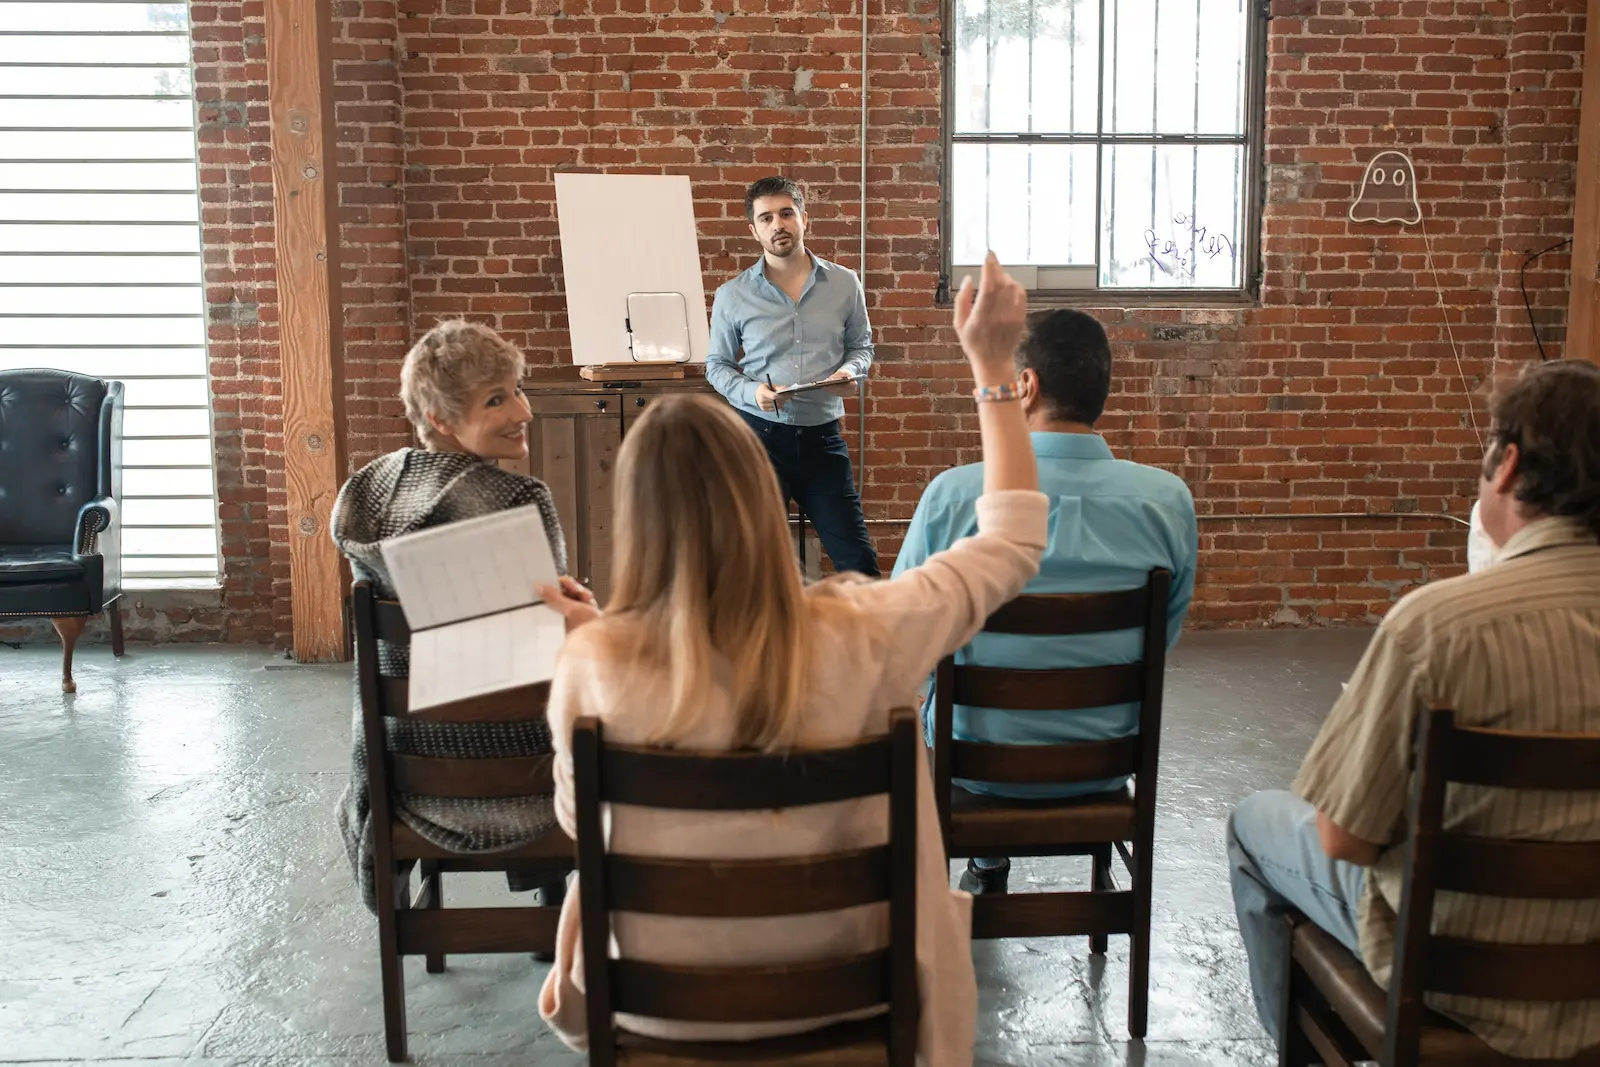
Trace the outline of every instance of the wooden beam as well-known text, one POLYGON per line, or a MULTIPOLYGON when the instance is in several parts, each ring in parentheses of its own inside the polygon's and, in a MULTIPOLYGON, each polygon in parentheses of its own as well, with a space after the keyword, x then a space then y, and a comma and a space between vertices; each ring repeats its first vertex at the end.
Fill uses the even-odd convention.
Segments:
POLYGON ((328 534, 331 510, 345 471, 342 324, 332 54, 331 4, 326 0, 266 0, 268 102, 270 118, 283 402, 283 445, 287 503, 294 655, 301 662, 336 661, 346 657, 341 559, 328 534))
POLYGON ((1600 0, 1589 0, 1581 98, 1579 149, 1574 210, 1574 238, 1572 250, 1572 285, 1564 351, 1566 357, 1600 361, 1600 0))

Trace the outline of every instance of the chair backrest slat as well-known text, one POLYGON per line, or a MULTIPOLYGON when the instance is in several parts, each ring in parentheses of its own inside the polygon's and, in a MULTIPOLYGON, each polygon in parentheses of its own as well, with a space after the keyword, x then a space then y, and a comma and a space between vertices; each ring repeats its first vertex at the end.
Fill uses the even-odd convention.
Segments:
POLYGON ((677 967, 625 959, 611 960, 609 968, 615 1010, 648 1017, 705 1023, 797 1020, 863 1010, 883 1004, 887 998, 889 951, 877 951, 839 960, 768 967, 732 968, 677 967))
POLYGON ((953 703, 971 706, 1015 710, 1073 710, 1136 702, 1143 698, 1145 685, 1141 663, 1069 669, 1028 669, 955 666, 953 703))
POLYGON ((823 856, 752 861, 673 860, 611 854, 606 857, 606 874, 612 909, 646 914, 739 918, 803 914, 842 909, 881 902, 890 897, 890 850, 886 847, 872 847, 823 856))
POLYGON ((933 713, 933 773, 935 794, 947 848, 951 842, 951 779, 1024 784, 1066 783, 1136 776, 1141 784, 1136 795, 1138 839, 1147 840, 1153 833, 1171 573, 1159 568, 1149 571, 1145 585, 1113 593, 1022 595, 990 615, 983 632, 1068 636, 1142 629, 1140 656, 1134 663, 1066 669, 1015 669, 956 664, 954 655, 945 657, 937 667, 933 713), (1064 711, 1131 703, 1140 705, 1138 736, 1115 741, 1046 746, 956 743, 953 739, 955 705, 1022 711, 1064 711))
POLYGON ((498 799, 552 793, 554 788, 552 755, 469 759, 426 757, 391 754, 390 761, 392 787, 396 793, 445 798, 498 799))
POLYGON ((957 741, 951 744, 951 774, 953 778, 992 782, 1043 784, 1094 781, 1133 775, 1139 770, 1141 747, 1138 735, 1106 741, 1037 746, 1005 745, 957 741))
MULTIPOLYGON (((573 743, 583 952, 588 976, 586 1019, 593 1067, 614 1067, 617 1061, 614 1012, 694 1022, 772 1022, 817 1018, 887 1006, 890 1018, 882 1033, 891 1067, 914 1067, 919 1001, 916 971, 917 786, 920 756, 915 718, 908 709, 892 712, 889 735, 844 748, 779 755, 680 751, 605 744, 599 722, 588 717, 575 724, 573 743), (888 793, 888 844, 819 855, 776 858, 688 859, 607 853, 601 808, 610 803, 692 812, 779 810, 882 795, 888 793), (731 968, 611 959, 611 912, 624 911, 712 920, 809 914, 881 903, 888 904, 890 949, 800 963, 731 968)), ((860 1039, 843 1033, 826 1038, 831 1047, 860 1039)), ((752 943, 752 957, 759 959, 762 947, 752 943)))
POLYGON ((1102 593, 1076 594, 1041 594, 1020 596, 1005 604, 988 618, 983 627, 984 632, 1020 635, 1073 635, 1141 628, 1145 622, 1149 600, 1149 586, 1102 593))
POLYGON ((1414 746, 1415 766, 1408 805, 1406 860, 1395 938, 1396 947, 1381 1062, 1396 1065, 1417 1064, 1424 1021, 1424 996, 1439 993, 1521 1001, 1564 1001, 1600 999, 1600 944, 1527 944, 1480 941, 1432 933, 1436 891, 1447 890, 1523 900, 1600 899, 1600 843, 1481 839, 1444 830, 1448 787, 1453 783, 1522 790, 1600 791, 1600 737, 1456 728, 1452 710, 1435 708, 1420 715, 1414 746))
POLYGON ((1567 1001, 1600 999, 1600 948, 1593 944, 1502 944, 1435 936, 1429 939, 1423 987, 1430 992, 1519 1001, 1567 1001))
POLYGON ((1498 897, 1530 899, 1600 899, 1600 842, 1559 842, 1498 840, 1445 833, 1440 843, 1435 889, 1498 897))
POLYGON ((1600 736, 1554 734, 1542 735, 1496 730, 1453 728, 1448 759, 1450 781, 1498 788, 1557 791, 1583 791, 1600 789, 1600 736))
POLYGON ((807 806, 864 797, 889 792, 889 740, 882 738, 847 748, 777 755, 754 753, 712 753, 665 750, 606 744, 601 753, 601 802, 681 810, 760 810, 807 806))

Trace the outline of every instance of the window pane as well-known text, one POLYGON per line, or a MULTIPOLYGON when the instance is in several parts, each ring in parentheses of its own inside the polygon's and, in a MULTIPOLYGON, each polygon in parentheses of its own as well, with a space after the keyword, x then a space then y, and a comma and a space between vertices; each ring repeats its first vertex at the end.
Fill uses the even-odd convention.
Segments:
MULTIPOLYGON (((202 377, 191 379, 165 379, 147 380, 137 379, 125 381, 125 398, 128 405, 150 406, 206 404, 209 400, 208 381, 202 377)), ((141 364, 134 362, 129 365, 139 368, 141 364)))
POLYGON ((186 3, 81 3, 7 2, 0 5, 0 30, 43 30, 47 31, 86 30, 102 31, 185 28, 188 24, 186 3))
MULTIPOLYGON (((35 319, 5 319, 5 338, 7 343, 39 346, 64 343, 96 345, 130 344, 172 345, 204 343, 204 320, 198 317, 188 318, 171 317, 146 319, 121 318, 35 319)), ((151 258, 146 263, 159 263, 161 259, 151 258)), ((63 261, 72 262, 68 257, 61 257, 63 261)), ((0 257, 0 266, 7 261, 0 257)))
POLYGON ((172 221, 198 221, 198 198, 191 192, 137 195, 99 193, 77 194, 55 193, 7 193, 0 189, 0 219, 17 220, 172 221))
POLYGON ((1106 130, 1119 133, 1181 133, 1236 134, 1242 132, 1243 57, 1250 15, 1242 0, 1121 0, 1107 5, 1106 62, 1108 70, 1105 106, 1106 130))
POLYGON ((64 98, 58 100, 6 100, 5 117, 0 126, 89 126, 162 126, 174 129, 188 129, 194 125, 193 104, 186 100, 72 100, 64 98))
POLYGON ((205 557, 191 558, 123 558, 123 575, 130 577, 192 577, 197 575, 210 576, 215 574, 217 569, 217 559, 215 555, 205 557))
MULTIPOLYGON (((194 375, 203 377, 208 369, 204 349, 54 349, 46 347, 28 348, 0 348, 0 370, 30 367, 51 367, 91 376, 112 379, 135 373, 147 375, 194 375)), ((126 401, 130 405, 137 403, 130 394, 135 383, 128 383, 126 401)), ((0 293, 24 294, 30 291, 21 289, 6 290, 0 289, 0 293)), ((178 404, 187 402, 168 399, 165 403, 178 404)), ((203 387, 199 403, 206 403, 203 387)))
POLYGON ((1242 146, 1118 146, 1104 149, 1102 286, 1232 288, 1241 284, 1240 236, 1244 153, 1242 146))
POLYGON ((958 144, 954 146, 953 201, 954 234, 953 263, 978 265, 991 248, 1004 263, 1024 265, 1063 265, 1095 263, 1095 146, 1047 146, 958 144))
POLYGON ((1098 0, 956 0, 956 76, 954 128, 956 132, 1094 132, 1098 73, 1098 0))
POLYGON ((85 225, 4 225, 0 230, 0 250, 27 252, 104 252, 151 252, 166 251, 199 253, 199 232, 194 226, 139 226, 133 225, 101 226, 85 225))
MULTIPOLYGON (((7 94, 64 96, 187 94, 192 92, 191 74, 187 68, 0 68, 0 93, 7 94)), ((0 18, 11 4, 0 3, 0 18)))
POLYGON ((148 408, 125 409, 124 416, 124 438, 181 435, 210 436, 210 413, 204 408, 148 408))
MULTIPOLYGON (((110 163, 97 161, 89 163, 54 162, 44 163, 0 163, 0 189, 151 190, 187 190, 196 188, 196 168, 193 162, 163 163, 110 163)), ((81 139, 92 143, 95 134, 83 134, 81 139)))
POLYGON ((211 525, 215 523, 216 509, 210 499, 134 498, 129 498, 125 495, 122 510, 122 517, 125 525, 140 526, 167 524, 192 525, 211 525))
POLYGON ((182 555, 193 556, 216 553, 216 532, 214 528, 199 528, 157 529, 125 526, 122 532, 123 552, 134 555, 182 555))
POLYGON ((189 66, 188 42, 186 36, 67 36, 0 36, 0 62, 53 64, 162 64, 181 69, 189 66))
MULTIPOLYGON (((90 309, 101 314, 198 314, 202 312, 202 291, 199 286, 186 285, 182 287, 156 288, 132 286, 110 288, 82 287, 65 288, 21 287, 0 287, 0 314, 70 314, 90 309)), ((125 357, 115 363, 113 373, 127 372, 128 365, 125 357)), ((0 227, 0 243, 7 239, 7 230, 0 227)), ((0 353, 0 366, 4 366, 5 355, 0 353)), ((198 364, 203 374, 203 361, 198 364)))
POLYGON ((211 471, 206 469, 151 470, 125 469, 123 485, 125 497, 175 495, 190 496, 203 494, 208 495, 214 491, 211 471))
POLYGON ((168 440, 154 440, 129 438, 124 441, 124 463, 126 467, 155 466, 204 466, 210 463, 210 443, 209 438, 168 440))
MULTIPOLYGON (((23 282, 113 282, 131 280, 150 282, 182 282, 196 280, 199 274, 199 255, 119 256, 20 256, 0 256, 0 284, 23 282)), ((108 337, 83 338, 72 342, 81 344, 118 343, 164 343, 138 341, 114 333, 108 337)), ((199 338, 168 338, 165 343, 188 343, 199 338)), ((34 344, 39 341, 8 337, 7 342, 34 344)))

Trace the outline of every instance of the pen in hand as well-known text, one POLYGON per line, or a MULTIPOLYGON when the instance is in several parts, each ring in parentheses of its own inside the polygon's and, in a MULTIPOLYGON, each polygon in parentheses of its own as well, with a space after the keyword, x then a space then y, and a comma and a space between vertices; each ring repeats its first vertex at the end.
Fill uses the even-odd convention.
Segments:
POLYGON ((772 381, 770 373, 766 375, 766 382, 770 392, 773 394, 773 411, 776 412, 779 406, 776 389, 772 381))

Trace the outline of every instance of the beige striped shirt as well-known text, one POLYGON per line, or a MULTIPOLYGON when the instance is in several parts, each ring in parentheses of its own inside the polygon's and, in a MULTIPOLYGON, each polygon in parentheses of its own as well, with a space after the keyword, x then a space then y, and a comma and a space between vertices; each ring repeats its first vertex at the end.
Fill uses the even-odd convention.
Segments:
MULTIPOLYGON (((1348 833, 1394 847, 1403 839, 1413 724, 1418 710, 1432 705, 1453 708, 1461 725, 1521 731, 1600 733, 1600 544, 1582 526, 1568 519, 1546 519, 1528 525, 1509 540, 1490 569, 1426 586, 1407 596, 1386 617, 1306 758, 1293 789, 1348 833)), ((1462 1022, 1500 1052, 1528 1058, 1563 1058, 1600 1043, 1600 1000, 1556 1004, 1430 995, 1428 1005, 1462 1022)), ((1600 839, 1600 793, 1527 792, 1451 786, 1443 820, 1448 829, 1484 837, 1569 841, 1600 839)), ((1576 943, 1600 940, 1600 901, 1506 900, 1442 891, 1436 898, 1433 926, 1435 933, 1513 943, 1576 943)), ((1359 921, 1362 957, 1376 980, 1386 987, 1392 966, 1393 938, 1403 879, 1404 849, 1388 846, 1368 875, 1359 921)))

